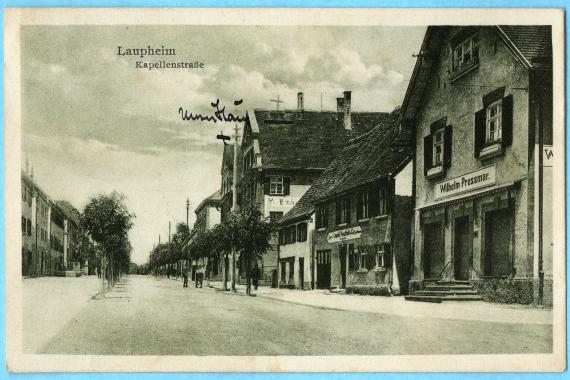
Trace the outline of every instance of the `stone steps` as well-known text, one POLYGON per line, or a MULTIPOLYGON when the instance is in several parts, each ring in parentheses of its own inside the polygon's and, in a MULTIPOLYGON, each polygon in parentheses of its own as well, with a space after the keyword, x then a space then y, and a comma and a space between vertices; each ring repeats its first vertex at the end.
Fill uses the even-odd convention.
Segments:
POLYGON ((428 285, 422 290, 416 291, 412 294, 405 297, 405 300, 410 301, 440 303, 444 301, 478 301, 483 299, 468 281, 438 280, 435 285, 428 285))

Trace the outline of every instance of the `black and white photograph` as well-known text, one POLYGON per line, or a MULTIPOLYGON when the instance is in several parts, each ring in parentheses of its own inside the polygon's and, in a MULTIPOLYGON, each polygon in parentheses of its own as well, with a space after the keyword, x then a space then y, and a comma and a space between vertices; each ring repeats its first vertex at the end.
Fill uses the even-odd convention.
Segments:
POLYGON ((492 371, 558 371, 566 368, 564 53, 563 11, 552 9, 405 10, 291 9, 82 9, 10 9, 5 12, 6 272, 8 370, 17 372, 86 371, 492 371))

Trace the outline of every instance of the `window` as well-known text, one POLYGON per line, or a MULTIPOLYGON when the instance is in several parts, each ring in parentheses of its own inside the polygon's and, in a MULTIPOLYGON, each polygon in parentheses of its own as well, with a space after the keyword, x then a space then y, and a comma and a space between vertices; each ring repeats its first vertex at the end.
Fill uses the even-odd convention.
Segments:
POLYGON ((390 268, 391 266, 390 247, 388 244, 378 244, 376 247, 376 267, 383 268, 390 268))
POLYGON ((358 203, 358 219, 367 219, 369 216, 369 195, 368 191, 363 191, 359 194, 358 203))
POLYGON ((289 273, 288 284, 293 284, 294 282, 294 258, 292 258, 289 262, 289 273))
POLYGON ((433 146, 432 163, 432 167, 440 166, 443 165, 443 129, 441 129, 433 134, 433 146))
POLYGON ((345 224, 349 223, 350 215, 350 199, 348 198, 344 198, 336 202, 336 211, 337 211, 336 215, 337 223, 338 225, 345 224))
POLYGON ((27 219, 26 230, 28 236, 32 236, 32 224, 30 219, 27 219))
POLYGON ((470 37, 464 40, 458 44, 453 48, 453 72, 458 72, 469 67, 478 63, 479 53, 479 41, 478 36, 479 35, 475 34, 470 37))
POLYGON ((290 234, 289 242, 291 243, 295 243, 296 241, 296 232, 297 230, 295 225, 293 225, 289 227, 289 236, 290 234))
POLYGON ((270 221, 270 222, 274 223, 278 222, 279 219, 283 216, 283 212, 270 211, 269 215, 270 221))
POLYGON ((505 148, 512 144, 513 114, 513 95, 504 96, 504 86, 491 92, 483 97, 483 108, 475 113, 474 150, 474 157, 482 159, 488 159, 502 154, 505 148))
POLYGON ((486 140, 487 144, 491 144, 500 142, 501 138, 501 131, 502 101, 497 101, 486 108, 486 140))
POLYGON ((376 262, 375 252, 372 250, 373 246, 359 246, 358 250, 360 254, 360 261, 359 265, 360 269, 365 269, 370 270, 374 269, 376 262))
POLYGON ((244 156, 243 160, 244 164, 243 163, 244 171, 245 172, 253 166, 254 162, 254 156, 253 149, 250 149, 244 156))
POLYGON ((285 261, 281 261, 281 273, 280 280, 281 278, 281 283, 285 283, 286 279, 286 268, 287 262, 285 261))
POLYGON ((328 224, 328 218, 326 204, 321 204, 316 207, 316 227, 319 228, 326 228, 328 224))
POLYGON ((424 172, 425 176, 431 179, 440 176, 444 174, 446 169, 450 167, 451 163, 452 149, 452 129, 451 125, 447 125, 447 118, 445 117, 433 122, 430 126, 430 134, 424 137, 424 172))
POLYGON ((307 223, 302 222, 304 223, 299 223, 297 226, 297 241, 300 242, 305 242, 307 239, 307 223))
MULTIPOLYGON (((359 260, 358 249, 349 249, 349 257, 348 270, 351 271, 356 271, 358 268, 359 264, 359 260)), ((352 244, 351 247, 353 247, 352 244)))
POLYGON ((284 190, 283 177, 270 177, 270 192, 268 192, 272 195, 282 195, 284 194, 284 190))

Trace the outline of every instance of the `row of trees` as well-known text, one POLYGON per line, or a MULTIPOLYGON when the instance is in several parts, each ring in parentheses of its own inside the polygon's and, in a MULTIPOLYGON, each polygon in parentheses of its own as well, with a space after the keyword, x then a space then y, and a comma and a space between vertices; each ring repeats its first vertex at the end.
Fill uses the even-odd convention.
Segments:
MULTIPOLYGON (((161 244, 152 250, 149 262, 149 269, 154 273, 158 273, 165 268, 170 270, 182 260, 198 259, 202 257, 210 259, 214 257, 223 257, 223 263, 230 260, 232 250, 239 254, 240 262, 245 263, 247 283, 247 294, 251 293, 252 270, 257 258, 267 252, 270 248, 271 234, 276 227, 263 216, 259 209, 253 206, 246 206, 235 212, 231 212, 225 220, 210 230, 196 234, 188 249, 184 250, 183 245, 189 239, 190 233, 183 230, 183 226, 187 228, 185 224, 179 224, 176 229, 176 233, 170 243, 161 244)), ((227 271, 223 270, 223 277, 224 290, 227 285, 227 271)), ((209 280, 212 266, 208 266, 207 271, 209 280)))
POLYGON ((94 243, 96 254, 99 259, 101 264, 99 268, 103 278, 107 279, 112 287, 119 280, 122 274, 128 273, 129 269, 132 247, 128 238, 128 232, 132 228, 135 217, 135 215, 129 211, 126 205, 126 197, 122 194, 115 192, 108 194, 101 194, 91 198, 82 211, 81 216, 81 223, 82 227, 87 233, 94 243))

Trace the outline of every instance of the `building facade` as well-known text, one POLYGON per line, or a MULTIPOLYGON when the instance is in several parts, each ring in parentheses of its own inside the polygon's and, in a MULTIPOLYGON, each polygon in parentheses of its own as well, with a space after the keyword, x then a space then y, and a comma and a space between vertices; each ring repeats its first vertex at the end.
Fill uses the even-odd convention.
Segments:
MULTIPOLYGON (((193 230, 192 240, 212 229, 221 222, 221 195, 220 190, 219 189, 201 202, 195 210, 196 218, 193 230)), ((197 257, 192 261, 192 279, 194 279, 196 268, 200 265, 204 265, 212 279, 217 279, 219 275, 221 275, 220 261, 218 256, 214 255, 210 252, 204 252, 204 254, 197 257)))
POLYGON ((319 180, 327 183, 315 199, 315 224, 313 258, 314 287, 322 289, 337 288, 347 289, 347 292, 382 295, 406 293, 411 261, 411 239, 413 214, 412 187, 412 158, 409 143, 400 143, 397 133, 397 112, 395 112, 391 123, 380 125, 367 134, 354 139, 331 165, 319 180))
MULTIPOLYGON (((552 235, 544 234, 543 261, 539 264, 537 220, 538 201, 537 182, 539 141, 547 147, 552 145, 552 56, 550 27, 490 26, 486 27, 429 27, 403 104, 401 128, 415 133, 415 251, 412 287, 418 288, 432 280, 446 279, 470 281, 484 298, 491 301, 530 303, 536 297, 540 265, 546 278, 545 294, 551 295, 552 281, 552 235)), ((550 189, 544 188, 544 219, 551 228, 552 214, 550 189)), ((548 186, 548 178, 542 183, 548 186)))
MULTIPOLYGON (((344 91, 344 97, 337 99, 338 107, 337 111, 315 111, 305 110, 303 94, 299 92, 297 100, 297 109, 276 111, 258 110, 248 111, 244 129, 244 136, 241 147, 242 157, 242 173, 239 184, 241 204, 255 204, 265 217, 275 222, 292 209, 330 163, 332 159, 344 146, 349 139, 369 129, 387 114, 378 112, 352 112, 351 91, 344 91)), ((271 250, 258 260, 265 281, 272 279, 275 284, 279 276, 278 263, 282 258, 291 261, 290 257, 283 257, 279 251, 279 238, 277 232, 271 239, 271 250)), ((304 281, 296 280, 299 285, 304 281)))

